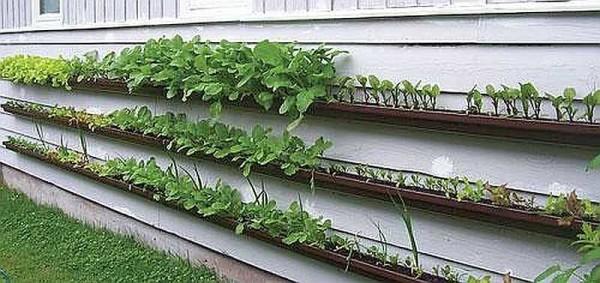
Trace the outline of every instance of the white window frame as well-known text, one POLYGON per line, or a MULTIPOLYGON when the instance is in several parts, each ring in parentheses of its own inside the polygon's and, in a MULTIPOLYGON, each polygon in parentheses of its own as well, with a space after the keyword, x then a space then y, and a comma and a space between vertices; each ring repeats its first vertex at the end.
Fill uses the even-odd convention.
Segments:
POLYGON ((251 13, 252 7, 252 0, 180 0, 179 11, 180 18, 188 18, 205 19, 222 17, 223 18, 229 18, 229 16, 237 16, 251 13))
POLYGON ((37 26, 45 26, 43 27, 52 26, 56 26, 62 24, 63 6, 63 0, 59 0, 59 13, 54 13, 40 14, 40 1, 44 0, 32 0, 32 25, 37 26))

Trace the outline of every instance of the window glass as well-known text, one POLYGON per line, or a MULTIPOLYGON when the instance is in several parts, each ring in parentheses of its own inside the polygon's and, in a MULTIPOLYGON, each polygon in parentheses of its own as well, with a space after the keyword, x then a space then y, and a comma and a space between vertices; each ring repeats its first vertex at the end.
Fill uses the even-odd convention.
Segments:
POLYGON ((40 0, 40 14, 60 13, 60 0, 40 0))

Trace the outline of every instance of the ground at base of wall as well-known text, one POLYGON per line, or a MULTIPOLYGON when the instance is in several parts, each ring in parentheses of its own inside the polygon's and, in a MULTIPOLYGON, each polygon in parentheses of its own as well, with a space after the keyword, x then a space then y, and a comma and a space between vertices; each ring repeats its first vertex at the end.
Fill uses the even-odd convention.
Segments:
MULTIPOLYGON (((93 228, 69 217, 57 209, 36 205, 24 195, 0 187, 0 268, 10 275, 11 282, 193 282, 218 282, 217 274, 205 267, 193 267, 184 261, 154 250, 140 244, 133 239, 115 234, 106 230, 93 228)), ((4 282, 1 275, 0 282, 4 282)))

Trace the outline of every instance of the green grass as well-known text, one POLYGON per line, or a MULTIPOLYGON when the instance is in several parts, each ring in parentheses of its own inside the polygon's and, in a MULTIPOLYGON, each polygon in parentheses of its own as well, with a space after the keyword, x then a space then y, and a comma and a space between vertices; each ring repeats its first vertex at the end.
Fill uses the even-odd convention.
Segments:
POLYGON ((0 267, 10 275, 12 282, 215 282, 220 281, 213 271, 205 267, 194 267, 182 260, 152 249, 137 242, 130 238, 115 234, 106 230, 93 228, 69 217, 57 209, 37 205, 24 196, 0 187, 0 267))

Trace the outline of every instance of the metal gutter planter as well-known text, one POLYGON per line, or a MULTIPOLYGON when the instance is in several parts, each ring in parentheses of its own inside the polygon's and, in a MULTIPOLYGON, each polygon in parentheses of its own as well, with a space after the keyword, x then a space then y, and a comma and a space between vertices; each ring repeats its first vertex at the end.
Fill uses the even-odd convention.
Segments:
MULTIPOLYGON (((350 195, 383 201, 396 200, 400 197, 410 206, 425 210, 438 212, 453 216, 458 216, 491 223, 498 225, 504 225, 535 232, 570 238, 574 237, 579 233, 584 222, 589 223, 594 226, 600 225, 600 223, 585 220, 577 218, 567 224, 561 217, 545 214, 539 210, 532 210, 521 207, 506 207, 493 204, 489 201, 475 202, 450 198, 438 192, 422 188, 409 186, 397 187, 391 182, 372 180, 367 180, 363 177, 354 174, 344 173, 331 174, 322 170, 301 169, 294 175, 288 176, 276 164, 269 164, 262 166, 254 166, 252 170, 257 173, 306 184, 314 181, 315 186, 329 190, 350 195)), ((89 124, 79 123, 63 118, 51 117, 45 113, 28 111, 11 106, 3 103, 2 107, 5 111, 16 115, 48 122, 65 127, 80 129, 96 135, 166 150, 166 145, 170 143, 170 139, 157 137, 131 131, 127 131, 114 127, 97 127, 91 130, 89 124)), ((218 159, 213 156, 195 152, 191 157, 234 167, 239 167, 241 163, 232 161, 228 159, 218 159)), ((171 152, 178 152, 172 148, 171 152)))
MULTIPOLYGON (((335 266, 379 281, 405 283, 443 283, 447 282, 445 279, 431 274, 425 273, 418 278, 414 278, 411 274, 410 269, 399 266, 395 268, 388 266, 383 266, 374 259, 367 255, 360 254, 350 258, 342 251, 336 251, 331 247, 323 249, 303 244, 298 244, 288 245, 284 244, 281 238, 271 236, 260 230, 253 229, 249 227, 242 233, 252 238, 286 249, 335 266)), ((113 178, 101 176, 86 168, 75 166, 71 164, 60 162, 43 155, 5 141, 3 145, 8 149, 53 165, 65 170, 88 177, 96 181, 116 188, 125 191, 133 193, 144 198, 161 204, 171 208, 194 216, 233 231, 238 224, 237 220, 231 218, 215 216, 204 217, 192 211, 184 209, 183 206, 175 202, 155 198, 152 189, 148 189, 113 178)))
MULTIPOLYGON (((459 111, 435 110, 414 110, 359 103, 354 104, 342 102, 324 102, 316 101, 308 108, 308 114, 323 117, 373 122, 394 125, 443 131, 503 138, 591 147, 600 147, 600 123, 558 121, 547 119, 530 119, 478 114, 469 114, 459 111)), ((75 89, 92 90, 123 94, 128 94, 129 90, 126 83, 118 80, 99 79, 94 81, 73 81, 69 84, 75 89)), ((144 87, 134 91, 134 93, 156 95, 163 95, 165 90, 161 87, 144 87)), ((259 105, 249 101, 234 104, 232 105, 263 110, 259 105)))

